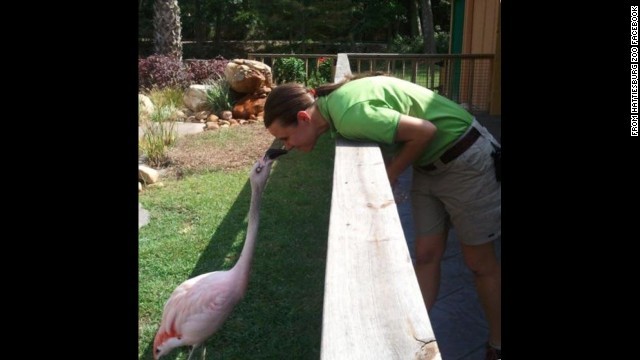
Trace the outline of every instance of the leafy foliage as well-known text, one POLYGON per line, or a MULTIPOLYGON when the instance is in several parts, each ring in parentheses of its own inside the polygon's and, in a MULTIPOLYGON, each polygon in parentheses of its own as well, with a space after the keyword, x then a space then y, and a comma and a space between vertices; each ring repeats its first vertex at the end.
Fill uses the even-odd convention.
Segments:
POLYGON ((184 65, 182 61, 168 56, 158 55, 153 55, 143 59, 138 59, 139 83, 139 88, 149 90, 155 87, 157 88, 174 87, 182 89, 186 89, 191 84, 192 76, 184 65))
POLYGON ((214 80, 224 76, 224 72, 226 65, 230 61, 221 56, 217 56, 216 58, 207 60, 199 60, 191 61, 187 63, 188 70, 192 77, 192 81, 195 83, 204 83, 208 80, 214 79, 214 80))
POLYGON ((434 27, 436 31, 436 37, 438 31, 442 31, 448 34, 450 31, 451 4, 451 0, 432 0, 431 3, 435 26, 434 27))
POLYGON ((400 1, 376 0, 368 0, 366 1, 355 1, 353 6, 354 10, 352 17, 353 22, 351 31, 354 33, 354 38, 358 41, 384 41, 388 36, 388 30, 391 24, 403 24, 407 22, 407 18, 405 15, 407 11, 400 1))
POLYGON ((415 54, 424 52, 423 44, 425 39, 421 36, 409 37, 411 36, 404 36, 397 34, 393 39, 389 49, 390 53, 409 54, 415 54))
POLYGON ((306 76, 305 64, 303 60, 295 57, 290 57, 286 58, 277 58, 272 67, 274 82, 279 83, 292 82, 305 83, 307 75, 306 76))
POLYGON ((319 1, 308 2, 302 13, 302 20, 298 12, 294 12, 293 25, 291 28, 294 32, 294 36, 298 36, 305 40, 314 40, 334 42, 337 41, 349 41, 349 38, 355 17, 354 8, 351 0, 325 0, 319 1))
MULTIPOLYGON (((412 37, 408 36, 396 35, 393 39, 391 44, 389 47, 389 52, 394 53, 406 54, 413 53, 424 53, 424 49, 423 45, 424 39, 422 36, 418 36, 412 37)), ((441 54, 447 54, 449 51, 449 45, 450 33, 441 30, 440 26, 436 25, 434 36, 436 44, 436 53, 441 54)))
POLYGON ((323 84, 333 82, 332 65, 334 59, 321 57, 317 59, 317 72, 315 68, 310 78, 307 85, 310 87, 316 87, 323 84))
MULTIPOLYGON (((294 53, 315 53, 305 41, 340 42, 345 44, 342 52, 355 52, 346 45, 350 42, 376 42, 388 45, 395 35, 411 36, 411 27, 417 18, 411 16, 409 2, 397 0, 281 0, 259 1, 219 0, 201 0, 197 1, 179 1, 183 40, 201 40, 187 46, 197 48, 199 54, 222 54, 230 58, 231 54, 222 52, 221 48, 222 41, 265 40, 275 40, 288 43, 294 53), (204 41, 212 41, 216 44, 212 47, 204 41)), ((148 46, 153 36, 153 0, 139 0, 138 15, 139 39, 145 39, 139 51, 145 54, 149 54, 148 46)), ((452 0, 430 0, 434 24, 446 32, 450 31, 452 0)), ((234 50, 234 57, 243 57, 247 50, 234 50)), ((279 52, 269 48, 256 52, 279 52)), ((224 49, 229 48, 229 43, 225 43, 224 49)))
POLYGON ((153 55, 138 60, 139 80, 139 89, 149 92, 153 89, 162 89, 171 88, 175 90, 183 90, 192 84, 203 84, 210 80, 214 80, 224 77, 224 69, 229 61, 221 56, 207 60, 195 60, 184 63, 171 57, 160 55, 153 55))
POLYGON ((449 53, 450 32, 446 31, 440 31, 439 32, 440 28, 437 24, 436 26, 436 30, 434 35, 436 44, 436 52, 439 54, 445 54, 449 53))
POLYGON ((333 80, 332 77, 332 65, 333 59, 323 58, 322 57, 318 59, 319 64, 318 71, 319 79, 323 81, 324 82, 330 82, 333 80))

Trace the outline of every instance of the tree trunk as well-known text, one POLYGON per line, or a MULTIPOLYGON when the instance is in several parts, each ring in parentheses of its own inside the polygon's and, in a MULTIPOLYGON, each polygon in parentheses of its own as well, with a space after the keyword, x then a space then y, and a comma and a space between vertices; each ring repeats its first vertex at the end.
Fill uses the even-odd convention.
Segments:
POLYGON ((409 17, 411 28, 411 37, 422 36, 422 29, 421 25, 420 16, 418 12, 418 8, 419 8, 417 0, 409 0, 409 6, 410 10, 409 13, 409 17))
POLYGON ((424 50, 425 54, 433 54, 436 52, 434 30, 433 18, 433 14, 431 6, 431 0, 420 0, 421 5, 422 23, 423 32, 424 40, 424 50))
POLYGON ((180 16, 180 11, 177 0, 155 0, 154 7, 154 50, 156 54, 170 56, 182 61, 181 25, 180 16))

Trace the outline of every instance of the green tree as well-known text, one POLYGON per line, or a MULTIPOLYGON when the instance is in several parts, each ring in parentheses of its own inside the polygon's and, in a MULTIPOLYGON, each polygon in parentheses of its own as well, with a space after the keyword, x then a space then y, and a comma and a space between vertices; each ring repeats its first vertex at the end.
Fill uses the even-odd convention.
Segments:
POLYGON ((389 43, 393 37, 398 31, 400 23, 407 23, 407 11, 404 6, 397 1, 378 0, 354 1, 354 13, 352 17, 355 20, 351 30, 355 41, 384 41, 389 43))
POLYGON ((353 6, 351 0, 328 0, 326 1, 307 1, 307 7, 308 13, 305 19, 307 19, 306 31, 303 35, 303 39, 312 39, 318 41, 343 41, 347 39, 350 28, 353 11, 353 6))
POLYGON ((450 29, 451 15, 451 0, 431 0, 431 6, 433 14, 434 24, 435 26, 440 28, 444 32, 448 33, 450 29))
MULTIPOLYGON (((201 45, 206 41, 215 40, 214 48, 223 49, 223 41, 234 40, 284 40, 289 42, 287 49, 281 48, 275 51, 305 53, 310 42, 383 42, 389 44, 400 39, 408 45, 420 42, 431 49, 431 37, 435 36, 440 52, 447 43, 451 10, 451 0, 233 0, 139 0, 139 26, 140 52, 149 55, 155 46, 155 53, 182 53, 178 39, 185 40, 195 40, 201 45), (146 41, 152 39, 154 44, 146 41)), ((435 50, 422 49, 418 51, 435 52, 435 50)))

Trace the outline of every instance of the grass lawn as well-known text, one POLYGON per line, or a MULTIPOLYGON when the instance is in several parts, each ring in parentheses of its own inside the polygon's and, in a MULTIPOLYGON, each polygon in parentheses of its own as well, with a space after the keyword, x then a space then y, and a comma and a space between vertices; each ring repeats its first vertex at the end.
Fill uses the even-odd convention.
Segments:
MULTIPOLYGON (((276 162, 265 190, 261 210, 259 232, 248 291, 224 325, 206 344, 206 359, 319 359, 320 352, 324 277, 333 169, 334 141, 326 134, 319 141, 315 150, 308 154, 293 152, 280 157, 276 162)), ((140 193, 139 200, 150 213, 151 222, 139 230, 139 359, 152 359, 152 341, 160 321, 164 304, 176 286, 187 279, 206 272, 232 268, 240 254, 246 234, 248 209, 251 195, 248 174, 256 155, 251 162, 229 168, 219 167, 196 171, 189 167, 188 174, 174 179, 163 180, 164 187, 148 189, 140 193)), ((255 144, 254 154, 263 154, 266 149, 264 142, 254 141, 252 131, 228 143, 230 149, 219 148, 209 153, 211 157, 237 148, 236 143, 255 144)), ((192 136, 189 141, 206 150, 206 142, 220 144, 220 135, 205 134, 192 136)), ((189 347, 170 353, 167 359, 186 359, 189 347)), ((193 358, 201 359, 201 353, 198 349, 193 358)))

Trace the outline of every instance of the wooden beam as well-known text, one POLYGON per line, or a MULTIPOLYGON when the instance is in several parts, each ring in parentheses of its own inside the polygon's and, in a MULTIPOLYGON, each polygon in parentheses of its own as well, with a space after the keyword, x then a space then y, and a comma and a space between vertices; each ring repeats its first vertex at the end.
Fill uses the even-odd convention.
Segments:
POLYGON ((379 147, 375 144, 353 142, 337 138, 325 284, 321 360, 355 359, 369 360, 441 359, 440 354, 414 271, 379 147))

